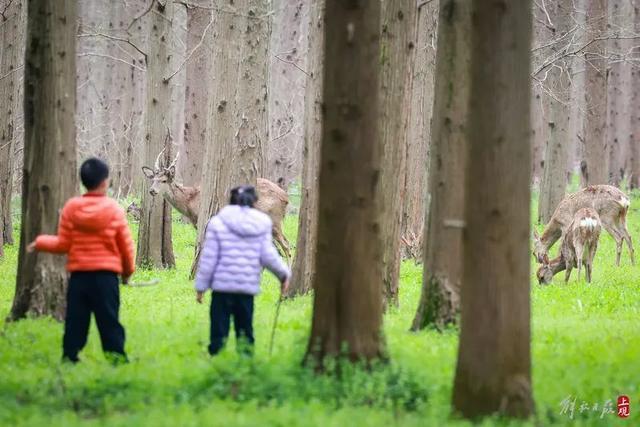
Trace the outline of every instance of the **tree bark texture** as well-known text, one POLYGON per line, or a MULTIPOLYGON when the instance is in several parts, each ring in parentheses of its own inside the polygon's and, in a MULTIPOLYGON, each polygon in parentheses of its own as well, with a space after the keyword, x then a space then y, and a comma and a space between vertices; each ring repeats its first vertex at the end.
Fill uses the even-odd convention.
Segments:
POLYGON ((471 22, 470 2, 465 0, 441 0, 439 13, 434 112, 431 129, 429 181, 430 204, 426 231, 425 270, 421 297, 411 330, 419 330, 430 324, 440 328, 444 325, 456 322, 460 304, 460 285, 462 270, 462 240, 464 205, 464 175, 465 169, 467 116, 469 96, 469 71, 471 52, 470 28, 471 22))
POLYGON ((178 169, 184 185, 189 186, 199 186, 202 178, 202 167, 206 144, 206 131, 210 86, 213 79, 211 63, 212 47, 207 41, 211 40, 210 34, 213 30, 213 18, 212 11, 200 8, 190 8, 187 12, 188 16, 187 31, 187 52, 192 53, 191 58, 186 65, 186 86, 185 109, 184 142, 181 152, 178 169))
POLYGON ((224 5, 226 9, 215 12, 211 43, 213 50, 212 60, 213 76, 211 87, 207 131, 207 143, 203 167, 201 203, 198 219, 198 248, 192 269, 194 273, 199 257, 199 250, 209 219, 228 203, 230 191, 234 186, 250 184, 256 186, 257 178, 262 176, 264 169, 264 147, 268 138, 267 115, 268 99, 267 95, 270 12, 269 1, 231 0, 224 5))
POLYGON ((404 201, 402 205, 401 246, 403 258, 422 259, 423 254, 426 211, 427 185, 431 123, 434 94, 434 78, 436 66, 436 42, 437 36, 438 0, 422 4, 418 10, 417 23, 416 47, 413 51, 414 57, 411 72, 410 94, 411 98, 407 105, 409 121, 406 139, 406 170, 404 176, 404 201))
POLYGON ((406 142, 409 110, 407 107, 411 94, 410 90, 413 52, 416 44, 417 3, 398 0, 383 0, 381 8, 381 32, 379 114, 379 128, 382 147, 382 167, 378 189, 380 193, 378 199, 383 209, 381 227, 383 238, 383 281, 385 304, 397 306, 399 303, 399 281, 401 258, 400 242, 401 236, 401 226, 404 201, 407 147, 406 142))
POLYGON ((25 70, 25 132, 21 230, 16 289, 10 318, 14 320, 30 315, 50 315, 58 319, 63 319, 65 308, 66 273, 64 257, 41 253, 27 254, 26 247, 40 233, 56 233, 59 212, 65 201, 76 192, 76 139, 74 121, 76 96, 75 87, 76 1, 72 0, 61 0, 54 3, 47 0, 29 0, 28 5, 28 19, 25 70))
POLYGON ((287 189, 290 183, 300 176, 301 166, 302 143, 304 136, 304 115, 305 109, 304 88, 309 72, 306 58, 314 53, 306 50, 308 19, 309 9, 317 3, 300 0, 276 0, 272 2, 274 13, 274 23, 271 36, 269 64, 269 140, 265 147, 266 157, 266 178, 287 189))
POLYGON ((19 85, 20 85, 21 68, 24 58, 24 51, 26 24, 26 0, 16 0, 6 5, 0 29, 2 48, 0 60, 0 99, 4 100, 0 104, 0 200, 4 208, 0 216, 0 230, 5 244, 14 244, 11 204, 14 188, 15 153, 16 149, 17 134, 16 129, 22 116, 18 113, 22 108, 19 85))
POLYGON ((313 3, 309 9, 309 27, 307 45, 308 58, 307 67, 308 76, 305 88, 304 142, 302 177, 301 182, 301 201, 298 224, 298 233, 295 258, 293 263, 291 284, 288 297, 309 293, 315 280, 315 271, 318 217, 318 178, 320 163, 320 147, 322 140, 322 109, 324 42, 324 0, 313 3))
MULTIPOLYGON (((172 49, 174 12, 177 6, 170 2, 162 3, 157 0, 153 0, 150 23, 150 37, 148 45, 146 97, 146 132, 144 144, 146 164, 152 166, 160 153, 164 152, 162 160, 165 167, 171 163, 174 152, 172 148, 173 136, 173 121, 171 101, 171 83, 167 78, 173 70, 170 53, 172 49)), ((158 196, 155 197, 149 194, 150 181, 145 180, 143 185, 142 202, 142 211, 138 236, 137 265, 144 267, 170 268, 175 266, 171 235, 171 206, 165 199, 158 196)))
POLYGON ((382 330, 383 291, 381 209, 378 188, 381 174, 382 146, 378 128, 379 117, 380 2, 344 2, 337 0, 327 0, 325 14, 325 45, 322 147, 319 186, 319 208, 315 282, 313 287, 315 293, 312 326, 307 353, 307 362, 314 363, 319 370, 325 358, 341 356, 353 361, 375 359, 384 356, 384 342, 382 330))
POLYGON ((462 285, 462 312, 459 351, 454 383, 453 404, 456 411, 466 418, 474 418, 499 413, 507 416, 528 417, 534 411, 531 384, 530 327, 530 255, 529 251, 530 227, 530 102, 520 102, 528 99, 530 92, 530 57, 531 5, 529 1, 513 2, 498 1, 490 3, 474 0, 472 4, 471 47, 471 76, 468 130, 468 156, 465 195, 465 233, 463 239, 464 271, 462 285))
MULTIPOLYGON (((607 100, 606 41, 595 41, 585 53, 585 60, 586 64, 584 102, 586 113, 583 135, 583 159, 580 164, 581 174, 581 183, 583 187, 590 185, 608 183, 608 175, 609 151, 606 136, 607 110, 607 100)), ((586 0, 587 19, 586 24, 586 35, 588 39, 596 39, 605 35, 607 31, 608 11, 607 0, 586 0)))
MULTIPOLYGON (((570 64, 568 59, 557 60, 547 74, 546 81, 543 83, 547 92, 544 99, 548 106, 549 114, 547 141, 545 149, 545 161, 539 196, 538 211, 538 221, 546 224, 550 219, 557 206, 564 197, 567 184, 567 177, 566 173, 569 155, 568 141, 567 141, 570 110, 569 106, 571 89, 570 64)), ((564 36, 569 30, 572 25, 571 16, 573 8, 573 0, 559 0, 548 7, 554 29, 553 33, 550 37, 555 38, 564 36)), ((557 54, 557 50, 564 45, 554 44, 549 50, 551 54, 557 54)))

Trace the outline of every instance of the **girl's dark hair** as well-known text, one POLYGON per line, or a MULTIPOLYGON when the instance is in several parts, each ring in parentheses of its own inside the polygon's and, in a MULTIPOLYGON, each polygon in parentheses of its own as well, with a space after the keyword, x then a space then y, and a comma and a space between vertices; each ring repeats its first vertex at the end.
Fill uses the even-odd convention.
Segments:
POLYGON ((239 186, 231 189, 230 204, 235 205, 253 207, 258 199, 256 191, 253 186, 239 186))

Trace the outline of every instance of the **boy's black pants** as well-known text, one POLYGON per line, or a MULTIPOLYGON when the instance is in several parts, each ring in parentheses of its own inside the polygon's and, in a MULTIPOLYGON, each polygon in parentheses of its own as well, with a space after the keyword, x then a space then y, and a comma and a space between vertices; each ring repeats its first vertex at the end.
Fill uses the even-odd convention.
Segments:
POLYGON ((119 293, 119 281, 116 273, 104 271, 93 271, 91 272, 73 272, 70 277, 67 295, 67 306, 63 344, 63 358, 74 362, 78 362, 78 353, 86 344, 88 335, 91 313, 95 315, 96 322, 100 335, 103 351, 126 360, 124 349, 125 337, 125 331, 118 319, 120 302, 119 293))
POLYGON ((254 303, 254 295, 216 292, 212 292, 211 308, 210 311, 211 325, 210 344, 208 350, 211 355, 215 355, 222 349, 229 334, 230 324, 230 317, 233 316, 238 349, 242 352, 247 354, 251 354, 254 341, 252 322, 254 303))

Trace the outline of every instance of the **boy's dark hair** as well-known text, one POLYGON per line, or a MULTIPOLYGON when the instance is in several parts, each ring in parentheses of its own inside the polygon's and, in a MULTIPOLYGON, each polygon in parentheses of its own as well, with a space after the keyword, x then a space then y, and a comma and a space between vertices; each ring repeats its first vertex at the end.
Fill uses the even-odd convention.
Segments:
POLYGON ((99 187, 101 183, 109 177, 109 167, 105 162, 97 158, 89 158, 82 163, 80 170, 80 176, 83 186, 90 191, 99 187))
POLYGON ((258 199, 256 191, 253 186, 238 186, 231 190, 230 204, 235 205, 253 207, 258 199))

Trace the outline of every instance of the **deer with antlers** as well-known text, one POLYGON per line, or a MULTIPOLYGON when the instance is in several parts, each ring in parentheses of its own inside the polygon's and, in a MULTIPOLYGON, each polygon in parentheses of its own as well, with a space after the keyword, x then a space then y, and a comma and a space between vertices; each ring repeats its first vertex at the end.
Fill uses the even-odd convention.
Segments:
MULTIPOLYGON (((142 170, 145 176, 151 180, 150 194, 154 196, 161 195, 177 210, 185 216, 193 226, 197 227, 200 204, 200 188, 184 186, 175 181, 176 164, 180 154, 179 152, 169 166, 164 166, 162 159, 164 149, 157 157, 153 168, 143 166, 142 170)), ((288 194, 276 184, 264 178, 258 178, 256 188, 258 195, 258 201, 255 207, 269 215, 273 223, 273 237, 277 247, 286 258, 290 259, 291 255, 289 242, 282 232, 282 222, 285 216, 288 203, 288 194)))

